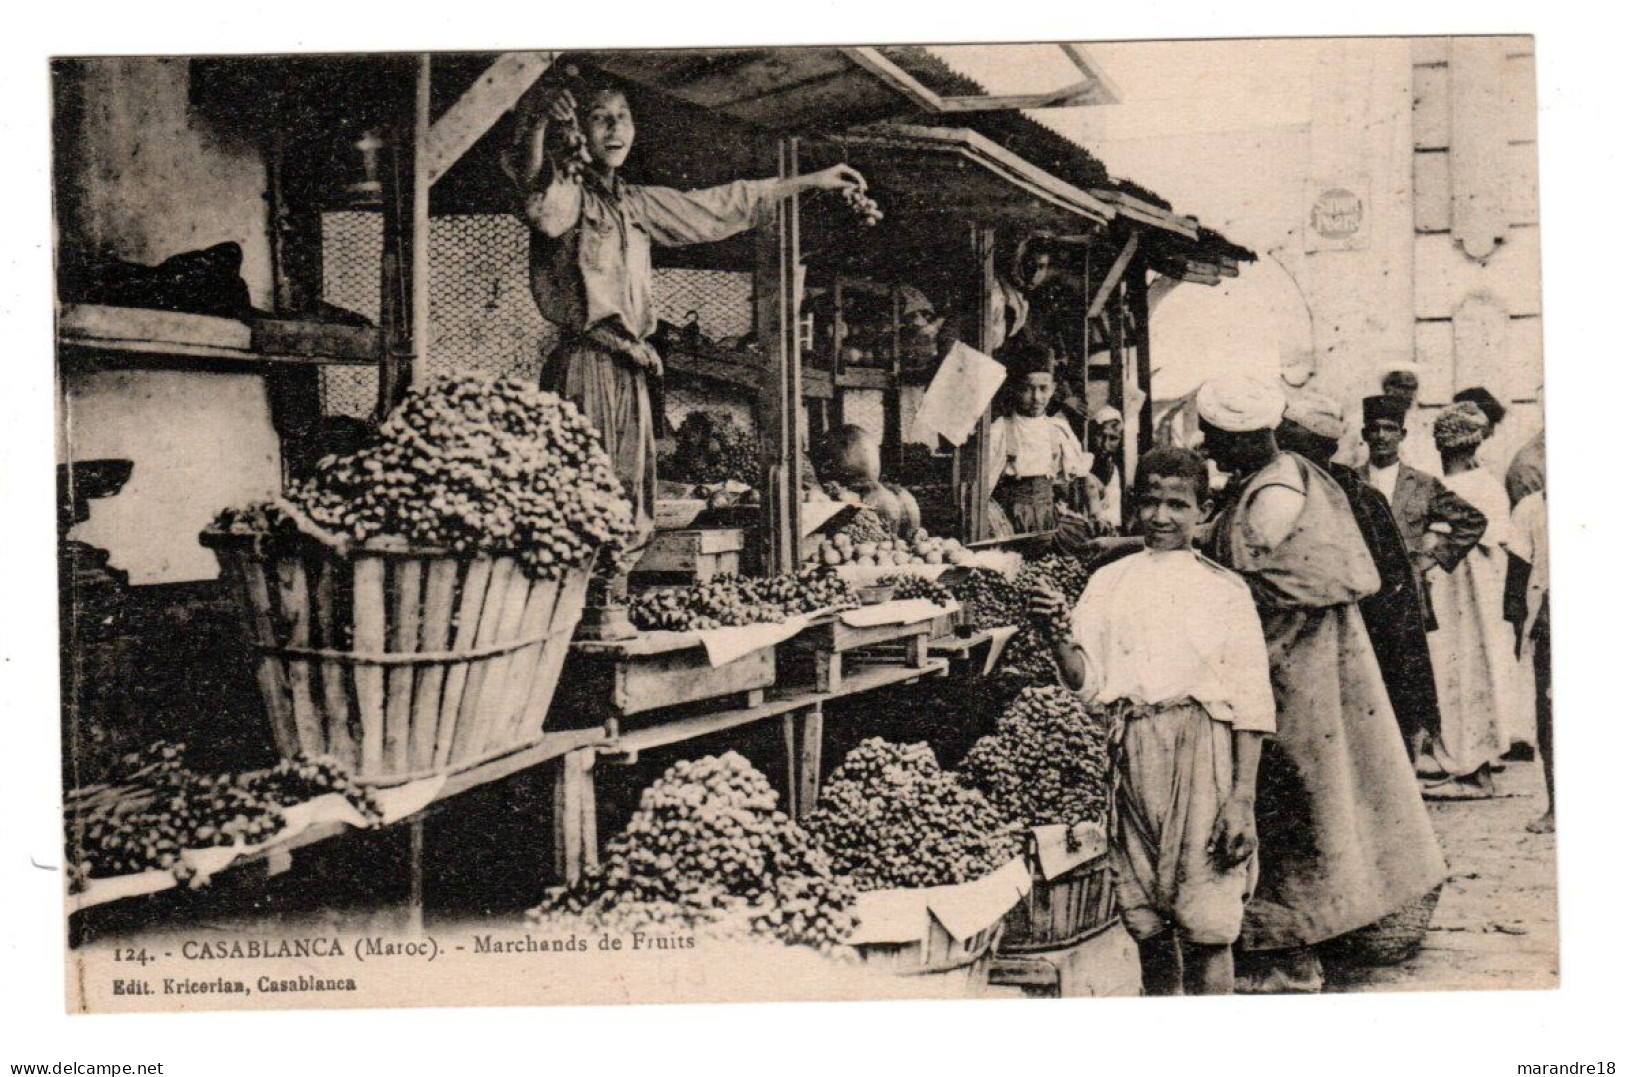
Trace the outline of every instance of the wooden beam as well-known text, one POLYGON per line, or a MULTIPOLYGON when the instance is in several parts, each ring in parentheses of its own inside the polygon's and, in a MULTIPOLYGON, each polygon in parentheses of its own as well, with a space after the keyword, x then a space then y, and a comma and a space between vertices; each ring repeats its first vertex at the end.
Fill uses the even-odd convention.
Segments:
POLYGON ((1139 232, 1132 233, 1109 270, 1098 291, 1091 302, 1086 315, 1087 319, 1098 318, 1139 248, 1139 232))
POLYGON ((1135 330, 1133 344, 1136 360, 1137 386, 1143 394, 1138 424, 1138 451, 1141 456, 1153 447, 1152 367, 1147 268, 1142 258, 1135 263, 1128 277, 1128 307, 1135 330))
POLYGON ((429 129, 425 151, 425 169, 428 185, 437 182, 504 114, 513 109, 524 94, 554 62, 555 54, 546 52, 515 52, 501 55, 429 129))
MULTIPOLYGON (((987 469, 991 423, 990 413, 985 412, 978 419, 975 435, 964 454, 972 471, 964 486, 969 492, 967 509, 963 525, 965 542, 978 541, 989 537, 988 504, 993 492, 987 480, 987 469)), ((998 286, 995 267, 996 234, 993 230, 973 223, 970 228, 969 240, 978 270, 978 291, 976 337, 977 347, 985 353, 992 352, 993 327, 988 319, 991 308, 990 293, 998 286)))
POLYGON ((929 112, 942 112, 943 99, 873 47, 844 47, 840 51, 855 63, 878 78, 918 107, 929 112))
POLYGON ((1121 91, 1103 70, 1092 60, 1081 46, 1073 43, 1058 43, 1061 49, 1081 72, 1094 81, 1097 91, 1095 98, 1088 103, 1095 105, 1116 104, 1123 100, 1121 91))
POLYGON ((383 255, 381 261, 381 325, 384 336, 384 353, 380 362, 379 391, 373 419, 381 422, 400 401, 417 373, 425 373, 429 318, 428 287, 428 186, 423 167, 429 112, 429 54, 404 58, 403 74, 410 79, 411 95, 403 94, 402 113, 392 135, 383 178, 383 255))
POLYGON ((1090 79, 1044 93, 1020 95, 978 95, 945 97, 941 99, 941 111, 945 113, 966 112, 982 112, 1073 107, 1095 104, 1099 84, 1090 79))

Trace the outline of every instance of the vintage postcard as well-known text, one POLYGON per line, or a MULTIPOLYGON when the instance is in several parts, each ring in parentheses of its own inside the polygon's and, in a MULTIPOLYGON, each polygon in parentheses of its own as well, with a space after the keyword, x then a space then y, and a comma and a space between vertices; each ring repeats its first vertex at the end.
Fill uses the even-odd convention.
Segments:
POLYGON ((1558 961, 1534 39, 1458 37, 233 56, 61 57, 52 61, 66 1006, 72 1012, 913 998, 1018 998, 1556 988, 1558 961))

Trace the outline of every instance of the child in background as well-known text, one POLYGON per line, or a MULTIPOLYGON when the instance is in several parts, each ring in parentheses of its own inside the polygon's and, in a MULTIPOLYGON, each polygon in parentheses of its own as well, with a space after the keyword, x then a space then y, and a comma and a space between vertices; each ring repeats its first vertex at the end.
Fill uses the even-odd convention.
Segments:
POLYGON ((1063 418, 1046 414, 1056 388, 1053 356, 1046 347, 1022 341, 1006 349, 1012 415, 995 420, 990 430, 987 485, 1017 535, 1057 531, 1060 523, 1054 486, 1089 475, 1089 461, 1075 434, 1063 418))
MULTIPOLYGON (((1275 706, 1264 634, 1249 588, 1242 578, 1194 551, 1195 529, 1212 509, 1205 461, 1184 449, 1158 449, 1142 458, 1136 484, 1136 511, 1147 548, 1097 570, 1071 616, 1069 635, 1058 639, 1054 650, 1066 683, 1092 704, 1116 713, 1113 733, 1117 820, 1110 840, 1114 878, 1124 923, 1138 945, 1145 994, 1225 994, 1234 991, 1232 945, 1240 935, 1244 906, 1257 880, 1254 802, 1262 739, 1275 731, 1275 706)), ((1065 599, 1042 584, 1030 596, 1034 613, 1053 618, 1065 614, 1065 599)))

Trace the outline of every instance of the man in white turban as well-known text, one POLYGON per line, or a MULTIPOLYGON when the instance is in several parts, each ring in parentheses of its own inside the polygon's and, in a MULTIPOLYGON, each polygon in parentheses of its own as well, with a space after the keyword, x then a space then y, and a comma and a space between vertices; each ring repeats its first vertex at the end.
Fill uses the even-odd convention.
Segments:
POLYGON ((1445 879, 1445 865, 1426 813, 1358 603, 1379 590, 1381 578, 1343 489, 1321 468, 1276 443, 1288 402, 1280 386, 1237 375, 1227 375, 1205 383, 1195 396, 1205 451, 1236 492, 1214 526, 1212 556, 1247 579, 1268 641, 1277 709, 1277 736, 1266 745, 1259 776, 1256 814, 1260 844, 1260 878, 1244 923, 1238 986, 1255 991, 1318 990, 1323 979, 1314 946, 1372 923, 1425 896, 1445 879))

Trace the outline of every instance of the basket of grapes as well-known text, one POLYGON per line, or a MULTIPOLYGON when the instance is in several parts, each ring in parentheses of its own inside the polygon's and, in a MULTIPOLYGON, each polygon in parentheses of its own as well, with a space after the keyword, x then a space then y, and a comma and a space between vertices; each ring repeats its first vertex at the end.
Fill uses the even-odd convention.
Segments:
POLYGON ((998 720, 994 731, 978 740, 960 765, 960 773, 1004 815, 1026 826, 1026 857, 1032 873, 1032 888, 1006 918, 1000 954, 1030 953, 1068 947, 1110 926, 1116 913, 1107 852, 1106 828, 1110 814, 1110 787, 1106 733, 1076 694, 1059 685, 1026 687, 998 720))
POLYGON ((858 891, 857 927, 848 941, 865 964, 901 975, 938 975, 960 979, 972 993, 986 982, 987 969, 1007 915, 1031 885, 1018 831, 978 792, 941 767, 927 744, 898 745, 873 737, 856 747, 829 777, 806 827, 827 852, 836 873, 850 876, 858 891))
POLYGON ((275 502, 224 511, 203 535, 244 612, 266 715, 280 755, 331 755, 363 782, 397 782, 465 767, 539 739, 597 556, 615 553, 632 533, 632 513, 595 432, 571 403, 510 379, 452 378, 410 392, 369 443, 352 455, 323 459, 312 476, 275 502))

